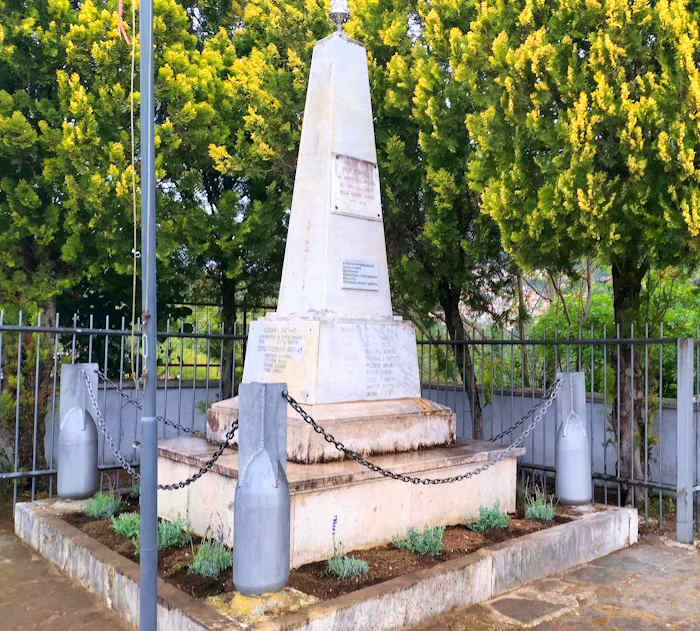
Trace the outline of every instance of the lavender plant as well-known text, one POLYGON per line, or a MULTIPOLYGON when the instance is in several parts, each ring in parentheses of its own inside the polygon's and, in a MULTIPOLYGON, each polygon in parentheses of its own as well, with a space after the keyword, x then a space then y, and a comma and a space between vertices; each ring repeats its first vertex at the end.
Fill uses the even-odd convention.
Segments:
POLYGON ((231 550, 224 544, 226 540, 227 531, 219 514, 219 522, 215 528, 212 528, 211 524, 208 526, 203 540, 199 546, 193 560, 188 569, 188 573, 194 573, 209 578, 217 578, 225 570, 231 567, 233 558, 231 550))
POLYGON ((436 557, 442 554, 444 548, 443 537, 445 527, 436 527, 431 529, 426 526, 422 533, 417 531, 413 526, 409 528, 405 537, 396 536, 391 540, 394 546, 399 549, 404 548, 408 549, 415 554, 422 556, 430 555, 436 557))
POLYGON ((334 515, 331 531, 332 531, 333 553, 327 562, 327 567, 328 573, 337 578, 342 580, 356 576, 360 576, 366 574, 369 570, 368 564, 363 560, 348 556, 342 553, 342 543, 336 540, 338 517, 334 515))
POLYGON ((555 515, 554 498, 550 497, 542 490, 536 487, 534 494, 526 499, 526 504, 525 517, 528 519, 534 519, 542 521, 552 521, 555 515))

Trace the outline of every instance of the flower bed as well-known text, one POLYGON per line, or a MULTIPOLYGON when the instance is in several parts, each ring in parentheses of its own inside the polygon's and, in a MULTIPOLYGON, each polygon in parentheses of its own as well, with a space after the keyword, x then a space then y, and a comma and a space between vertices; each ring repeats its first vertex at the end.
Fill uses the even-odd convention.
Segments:
MULTIPOLYGON (((460 557, 492 544, 509 540, 570 521, 566 516, 557 515, 553 521, 546 522, 526 518, 522 514, 510 516, 506 528, 490 528, 478 533, 464 525, 454 525, 446 528, 442 536, 443 550, 436 556, 417 554, 408 549, 389 544, 365 550, 349 551, 348 556, 367 562, 368 570, 365 574, 342 579, 336 578, 329 573, 327 561, 311 563, 292 570, 290 574, 289 586, 305 593, 325 600, 419 570, 432 567, 442 562, 460 557)), ((203 577, 189 570, 202 539, 193 535, 189 544, 181 548, 165 548, 158 551, 158 568, 160 577, 197 599, 234 590, 231 569, 222 572, 218 578, 203 577)), ((112 550, 134 561, 138 561, 138 549, 133 541, 115 532, 109 519, 96 519, 80 513, 64 514, 63 519, 83 532, 112 550)), ((127 499, 119 509, 120 513, 138 511, 137 500, 127 499)))

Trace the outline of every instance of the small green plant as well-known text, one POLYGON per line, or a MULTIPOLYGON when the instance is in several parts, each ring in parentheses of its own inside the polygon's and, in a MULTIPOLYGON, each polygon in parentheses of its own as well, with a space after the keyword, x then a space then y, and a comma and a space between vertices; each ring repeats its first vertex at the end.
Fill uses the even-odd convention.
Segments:
POLYGON ((221 542, 210 539, 205 539, 200 545, 188 570, 189 573, 193 573, 210 578, 217 578, 221 572, 231 567, 232 563, 232 554, 230 550, 224 546, 221 542))
POLYGON ((211 524, 207 527, 204 538, 194 555, 194 559, 188 569, 188 573, 193 573, 210 578, 217 578, 221 572, 231 567, 232 563, 232 551, 224 545, 224 541, 228 540, 230 536, 230 530, 226 528, 220 515, 217 512, 218 520, 218 524, 213 528, 211 524))
POLYGON ((525 518, 532 519, 543 521, 553 521, 555 514, 554 499, 549 497, 543 491, 536 487, 534 495, 530 496, 526 499, 526 503, 525 518))
POLYGON ((130 539, 135 543, 140 539, 140 515, 137 513, 123 513, 115 517, 111 517, 112 529, 118 534, 130 539))
POLYGON ((332 526, 333 552, 332 556, 327 560, 327 567, 328 573, 342 580, 356 576, 360 576, 366 574, 369 570, 368 564, 363 560, 348 556, 343 554, 342 549, 342 543, 336 543, 336 531, 338 519, 337 515, 334 515, 332 526))
POLYGON ((480 518, 476 521, 468 525, 470 529, 480 533, 490 529, 496 528, 507 529, 509 519, 508 515, 500 511, 498 500, 491 509, 481 505, 479 509, 480 518))
POLYGON ((159 522, 158 527, 158 549, 169 548, 180 548, 185 546, 191 540, 191 530, 185 526, 180 516, 173 522, 164 520, 159 522))
POLYGON ((84 510, 84 514, 95 519, 105 519, 114 515, 120 507, 121 502, 121 498, 116 495, 106 493, 98 492, 94 497, 89 500, 84 510))
POLYGON ((395 536, 392 540, 393 545, 398 548, 405 548, 416 554, 423 556, 429 555, 435 557, 439 556, 443 551, 444 546, 443 541, 444 527, 424 528, 422 533, 412 527, 409 528, 405 537, 395 536))
POLYGON ((366 574, 370 568, 366 561, 345 555, 343 556, 334 556, 327 560, 328 573, 339 579, 345 579, 366 574))

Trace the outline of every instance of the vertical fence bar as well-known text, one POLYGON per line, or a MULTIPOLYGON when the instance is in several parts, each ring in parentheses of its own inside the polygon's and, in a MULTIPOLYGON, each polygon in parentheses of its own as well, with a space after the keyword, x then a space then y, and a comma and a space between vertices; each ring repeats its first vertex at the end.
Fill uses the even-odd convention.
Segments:
MULTIPOLYGON (((125 337, 124 333, 126 324, 124 315, 121 319, 121 329, 122 335, 120 335, 120 350, 119 373, 119 387, 120 393, 123 389, 124 377, 124 353, 125 337)), ((123 406, 120 400, 118 402, 118 426, 117 447, 121 451, 123 424, 123 406)))
POLYGON ((184 343, 184 338, 183 334, 184 330, 184 322, 182 318, 180 320, 180 342, 179 365, 178 390, 178 424, 182 423, 181 422, 182 396, 183 367, 184 343))
POLYGON ((220 401, 223 399, 223 369, 224 355, 225 337, 224 339, 225 331, 224 324, 225 323, 221 322, 220 328, 221 334, 220 350, 219 359, 219 368, 218 391, 217 400, 220 401))
POLYGON ((198 338, 199 329, 197 320, 195 318, 194 329, 195 336, 194 339, 193 370, 192 379, 192 408, 191 429, 195 428, 196 397, 197 370, 198 338))
MULTIPOLYGON (((621 350, 621 346, 618 340, 617 347, 616 385, 617 393, 616 399, 617 415, 616 429, 617 435, 616 437, 617 441, 616 446, 617 456, 616 460, 617 494, 617 501, 619 507, 621 504, 621 486, 620 482, 621 478, 621 423, 620 395, 621 391, 620 385, 621 373, 621 360, 620 356, 621 350)), ((620 338, 620 326, 618 322, 616 325, 616 336, 619 341, 620 338)))
POLYGON ((603 423, 603 458, 605 482, 604 485, 604 502, 606 506, 608 502, 607 491, 608 493, 607 474, 608 474, 607 467, 608 428, 607 421, 608 416, 607 387, 607 329, 606 325, 603 326, 603 339, 606 341, 603 345, 603 388, 604 392, 603 401, 604 418, 603 423))
POLYGON ((678 461, 677 474, 677 541, 684 543, 692 544, 694 536, 693 511, 694 507, 694 489, 696 479, 695 428, 693 409, 693 387, 694 339, 683 338, 677 341, 677 456, 678 461))
POLYGON ((645 377, 644 414, 645 425, 644 434, 644 479, 645 485, 644 490, 645 506, 645 523, 648 523, 649 516, 648 515, 648 487, 646 484, 648 481, 648 453, 649 449, 648 436, 648 402, 649 390, 648 385, 649 381, 648 376, 648 365, 649 361, 648 344, 648 321, 645 325, 645 377))
MULTIPOLYGON (((166 320, 166 337, 165 344, 164 389, 163 417, 168 417, 168 392, 169 370, 170 346, 170 316, 166 320)), ((167 426, 163 425, 163 436, 165 436, 167 431, 167 426)))
MULTIPOLYGON (((663 431, 663 413, 664 409, 663 398, 663 354, 664 344, 659 344, 659 396, 658 425, 658 440, 659 466, 659 482, 663 482, 662 476, 663 470, 663 445, 662 441, 663 431)), ((660 487, 658 491, 659 507, 659 528, 663 529, 663 494, 660 487)), ((660 324, 660 339, 664 337, 663 323, 660 324)))
MULTIPOLYGON (((104 348, 103 373, 106 379, 108 377, 108 360, 109 338, 109 333, 105 333, 104 348)), ((105 378, 103 381, 103 406, 102 408, 106 415, 107 407, 107 382, 105 378)), ((103 439, 102 446, 99 462, 101 464, 105 464, 105 444, 103 439)), ((109 314, 108 314, 105 319, 105 329, 109 332, 110 322, 109 314)), ((119 474, 117 471, 116 476, 117 480, 116 487, 118 487, 119 478, 119 474)), ((102 486, 102 471, 100 477, 100 489, 102 486)))
MULTIPOLYGON (((21 388, 21 375, 22 353, 22 333, 20 329, 18 334, 17 369, 16 399, 15 410, 15 439, 14 468, 14 472, 17 473, 19 468, 19 434, 20 412, 21 388)), ((17 488, 18 482, 16 478, 13 481, 13 512, 17 499, 17 488)), ((20 309, 18 323, 21 328, 22 325, 23 313, 20 309)))
MULTIPOLYGON (((594 439, 595 415, 595 363, 594 359, 595 353, 595 348, 592 343, 589 346, 591 357, 590 388, 590 413, 589 430, 590 440, 591 468, 593 473, 595 473, 595 462, 594 439)), ((594 337, 594 333, 593 326, 591 326, 590 333, 590 340, 592 341, 594 337)), ((593 483, 593 499, 595 502, 595 486, 593 483)))
MULTIPOLYGON (((40 345, 41 333, 37 330, 36 337, 36 357, 35 364, 34 387, 33 425, 32 456, 32 471, 36 471, 37 451, 38 410, 39 392, 40 370, 40 345)), ((31 493, 31 498, 34 502, 36 493, 36 476, 32 476, 31 493)), ((41 328, 41 311, 37 315, 37 328, 41 328)))
POLYGON ((207 360, 206 367, 205 384, 206 410, 209 406, 209 391, 210 369, 210 361, 211 339, 211 324, 209 320, 207 322, 207 360))
MULTIPOLYGON (((630 377, 630 401, 631 405, 630 424, 630 480, 629 491, 632 495, 632 500, 631 505, 636 507, 636 488, 634 483, 635 477, 634 439, 635 434, 635 364, 634 343, 630 340, 630 360, 631 364, 630 377)), ((630 336, 634 340, 634 323, 631 323, 630 336)))
POLYGON ((76 335, 75 330, 77 327, 77 313, 74 313, 72 323, 73 321, 73 328, 74 330, 72 335, 71 352, 71 364, 74 364, 76 359, 76 335))
MULTIPOLYGON (((57 420, 56 419, 56 393, 58 366, 59 344, 58 329, 60 325, 60 319, 59 314, 56 314, 54 343, 53 364, 53 381, 51 403, 51 431, 49 439, 49 443, 48 464, 50 470, 54 468, 53 458, 57 420)), ((49 478, 49 497, 53 497, 53 474, 49 478)), ((1 347, 0 350, 0 373, 2 372, 1 363, 1 347)))

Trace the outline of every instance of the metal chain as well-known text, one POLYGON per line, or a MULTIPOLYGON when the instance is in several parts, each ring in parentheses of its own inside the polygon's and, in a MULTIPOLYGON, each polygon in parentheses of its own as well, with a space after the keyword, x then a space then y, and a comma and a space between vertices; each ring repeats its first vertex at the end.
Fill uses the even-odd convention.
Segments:
MULTIPOLYGON (((103 435, 119 465, 136 480, 140 480, 140 474, 135 471, 132 466, 121 453, 116 446, 112 437, 109 432, 95 393, 86 370, 82 371, 91 404, 95 412, 95 418, 98 429, 103 435)), ((184 488, 209 472, 233 438, 238 428, 238 420, 234 420, 230 429, 226 434, 225 441, 220 442, 216 451, 193 475, 182 481, 170 484, 160 484, 156 487, 160 490, 174 490, 184 488)), ((164 417, 156 417, 156 420, 177 428, 193 435, 202 435, 200 433, 169 420, 164 417)), ((117 388, 119 394, 138 409, 142 409, 142 403, 128 397, 121 389, 117 388)), ((104 375, 97 371, 98 375, 109 381, 104 375)))
POLYGON ((290 405, 301 417, 306 422, 329 443, 348 457, 364 467, 385 477, 412 484, 432 485, 449 484, 469 479, 482 473, 509 456, 525 441, 543 419, 559 393, 561 380, 557 379, 554 383, 548 397, 537 409, 532 420, 523 433, 491 460, 471 471, 455 476, 440 478, 422 478, 393 472, 367 460, 359 453, 347 447, 316 422, 288 392, 284 391, 282 395, 290 405))
MULTIPOLYGON (((99 378, 116 390, 120 397, 124 400, 126 404, 131 405, 140 410, 143 410, 143 404, 136 399, 131 397, 123 390, 119 384, 108 378, 106 374, 99 370, 94 370, 99 378)), ((155 416, 157 421, 174 428, 181 432, 189 434, 195 437, 202 438, 209 440, 204 433, 171 420, 163 416, 155 416)))
MULTIPOLYGON (((536 411, 542 403, 538 403, 538 404, 529 409, 527 413, 518 420, 518 421, 508 428, 502 431, 489 440, 492 442, 497 442, 502 438, 510 434, 519 427, 523 425, 536 411)), ((559 384, 560 380, 557 378, 550 387, 549 390, 545 392, 544 398, 548 399, 555 388, 559 389, 559 384)))

